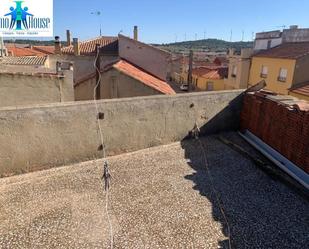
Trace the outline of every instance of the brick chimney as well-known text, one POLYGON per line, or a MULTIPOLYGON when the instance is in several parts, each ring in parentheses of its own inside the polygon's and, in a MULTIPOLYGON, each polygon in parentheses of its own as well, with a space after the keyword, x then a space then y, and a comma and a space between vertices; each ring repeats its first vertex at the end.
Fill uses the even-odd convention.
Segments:
POLYGON ((67 40, 67 46, 71 46, 71 34, 70 30, 66 30, 67 40))
POLYGON ((136 40, 137 42, 138 38, 138 26, 134 26, 134 40, 136 40))
POLYGON ((60 37, 59 36, 55 36, 54 47, 55 45, 55 54, 60 55, 61 53, 61 48, 60 37))
POLYGON ((74 55, 76 55, 76 56, 80 55, 80 44, 78 38, 73 38, 73 43, 74 51, 74 55))

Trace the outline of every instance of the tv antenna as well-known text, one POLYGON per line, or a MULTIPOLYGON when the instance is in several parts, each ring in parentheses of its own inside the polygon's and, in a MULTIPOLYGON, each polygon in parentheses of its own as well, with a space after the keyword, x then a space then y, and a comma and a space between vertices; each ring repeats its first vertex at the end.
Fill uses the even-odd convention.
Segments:
POLYGON ((101 21, 100 17, 102 13, 100 12, 102 11, 96 11, 89 13, 96 16, 97 16, 99 21, 100 31, 100 36, 102 36, 102 34, 101 21))

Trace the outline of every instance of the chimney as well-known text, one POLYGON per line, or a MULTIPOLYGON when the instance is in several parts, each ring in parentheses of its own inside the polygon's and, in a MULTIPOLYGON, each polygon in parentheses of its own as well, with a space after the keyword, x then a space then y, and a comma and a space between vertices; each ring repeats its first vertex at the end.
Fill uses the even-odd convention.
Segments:
POLYGON ((137 42, 138 38, 138 26, 134 26, 134 40, 136 40, 137 42))
POLYGON ((193 50, 190 50, 189 57, 189 63, 188 78, 187 80, 188 84, 188 90, 189 92, 193 90, 193 85, 192 87, 193 79, 192 73, 193 67, 193 50))
POLYGON ((80 55, 80 46, 78 38, 73 38, 73 42, 74 52, 75 57, 76 56, 80 55))
POLYGON ((61 48, 60 37, 59 36, 55 36, 55 40, 54 44, 55 48, 55 53, 56 55, 60 55, 61 53, 61 48))
POLYGON ((70 30, 66 30, 67 40, 67 46, 71 46, 71 34, 70 30))

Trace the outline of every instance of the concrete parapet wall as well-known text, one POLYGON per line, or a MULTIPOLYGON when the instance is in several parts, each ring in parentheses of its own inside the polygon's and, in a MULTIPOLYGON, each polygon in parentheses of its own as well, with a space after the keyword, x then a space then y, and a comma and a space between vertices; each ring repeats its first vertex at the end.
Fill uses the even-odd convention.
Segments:
MULTIPOLYGON (((242 94, 241 89, 233 91, 209 92, 175 95, 177 96, 158 96, 105 100, 98 101, 99 110, 104 113, 104 119, 100 121, 102 125, 108 155, 113 155, 182 140, 194 126, 195 122, 200 126, 203 133, 213 133, 225 130, 238 129, 242 94)), ((5 175, 33 171, 39 169, 54 167, 101 157, 102 153, 98 149, 100 145, 99 133, 94 102, 75 102, 26 107, 17 109, 4 108, 0 109, 0 175, 5 175)))
POLYGON ((74 91, 73 86, 72 71, 66 71, 64 75, 58 75, 54 73, 47 73, 49 74, 41 73, 21 73, 13 72, 15 73, 4 72, 0 73, 0 107, 13 106, 21 106, 26 105, 48 103, 68 101, 74 101, 74 91))

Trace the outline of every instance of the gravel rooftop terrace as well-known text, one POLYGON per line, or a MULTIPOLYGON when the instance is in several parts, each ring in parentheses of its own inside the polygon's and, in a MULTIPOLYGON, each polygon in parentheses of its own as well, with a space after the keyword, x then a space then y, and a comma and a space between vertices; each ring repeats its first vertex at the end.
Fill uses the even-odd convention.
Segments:
MULTIPOLYGON (((114 248, 228 248, 227 228, 214 195, 198 141, 188 140, 181 142, 108 158, 112 175, 111 202, 110 210, 114 233, 114 248)), ((105 209, 105 196, 101 179, 103 162, 98 160, 65 167, 0 179, 0 248, 109 248, 109 232, 105 209)), ((275 178, 271 177, 259 168, 251 161, 221 142, 214 136, 201 138, 206 154, 211 175, 230 225, 232 248, 306 248, 309 243, 309 203, 307 198, 275 178)), ((233 132, 224 135, 255 155, 260 155, 233 132)))

